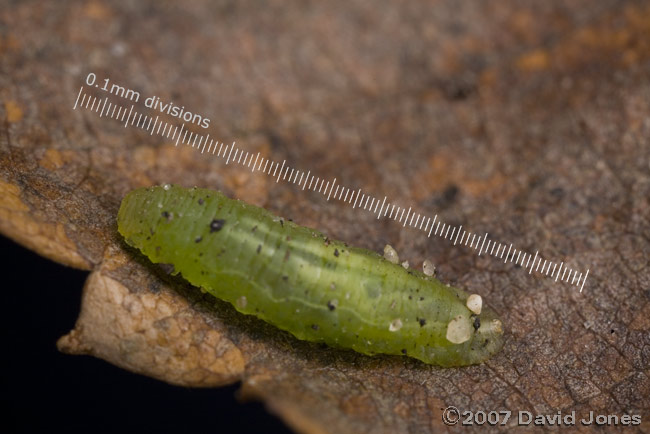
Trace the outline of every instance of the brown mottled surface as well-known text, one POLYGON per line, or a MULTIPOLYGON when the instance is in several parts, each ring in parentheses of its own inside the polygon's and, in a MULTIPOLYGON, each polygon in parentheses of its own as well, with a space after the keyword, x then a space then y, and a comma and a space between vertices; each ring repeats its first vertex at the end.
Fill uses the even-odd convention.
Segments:
POLYGON ((64 351, 93 354, 127 369, 180 385, 215 386, 242 380, 243 395, 261 399, 295 429, 302 432, 381 433, 444 431, 440 409, 448 405, 475 410, 526 410, 536 414, 563 412, 643 415, 642 430, 650 431, 650 6, 644 1, 411 1, 397 2, 371 0, 330 2, 142 2, 3 2, 0 21, 0 233, 56 261, 90 271, 78 326, 58 343, 64 351), (368 357, 298 341, 179 282, 165 279, 121 243, 114 226, 121 197, 134 187, 164 182, 216 188, 357 245, 379 250, 389 241, 412 265, 430 257, 443 280, 482 294, 501 315, 508 331, 504 350, 484 365, 461 369, 441 369, 400 357, 368 357), (231 165, 82 110, 71 110, 78 90, 89 71, 135 90, 181 104, 212 119, 210 133, 228 143, 235 140, 241 147, 378 195, 386 195, 421 211, 533 251, 592 269, 585 291, 529 275, 524 271, 369 215, 231 165))

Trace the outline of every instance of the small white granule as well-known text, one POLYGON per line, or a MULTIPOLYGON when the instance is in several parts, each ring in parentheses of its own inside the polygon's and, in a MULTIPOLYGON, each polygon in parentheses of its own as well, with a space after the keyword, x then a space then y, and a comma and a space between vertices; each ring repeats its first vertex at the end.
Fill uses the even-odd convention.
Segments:
POLYGON ((503 334, 503 326, 502 322, 498 319, 495 319, 491 322, 492 328, 496 334, 503 334))
POLYGON ((450 321, 447 328, 446 336, 447 340, 455 344, 460 344, 470 339, 471 335, 471 325, 468 319, 460 315, 450 321))
POLYGON ((236 306, 241 309, 245 308, 247 305, 247 300, 246 296, 245 296, 241 295, 243 296, 238 297, 236 301, 236 306))
POLYGON ((388 244, 384 247, 384 258, 390 262, 394 264, 398 264, 399 262, 399 258, 398 254, 394 248, 388 244))
POLYGON ((394 332, 395 332, 402 328, 402 321, 399 319, 394 319, 389 325, 389 331, 394 332))
POLYGON ((429 260, 425 260, 423 263, 423 271, 425 275, 429 276, 433 276, 435 273, 435 267, 429 260))
POLYGON ((481 313, 482 307, 482 298, 480 295, 476 294, 471 294, 467 299, 466 304, 467 308, 478 316, 481 313))

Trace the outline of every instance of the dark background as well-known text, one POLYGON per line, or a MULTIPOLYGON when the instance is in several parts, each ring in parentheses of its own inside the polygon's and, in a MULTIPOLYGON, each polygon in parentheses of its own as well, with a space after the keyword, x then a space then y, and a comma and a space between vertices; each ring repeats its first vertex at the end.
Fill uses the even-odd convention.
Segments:
POLYGON ((0 237, 0 250, 5 271, 3 290, 2 339, 3 344, 1 397, 4 416, 0 426, 4 432, 51 432, 80 433, 137 432, 141 433, 186 432, 291 433, 283 423, 266 411, 260 402, 239 402, 236 397, 237 384, 217 389, 192 389, 174 386, 122 370, 94 357, 64 355, 56 349, 56 339, 72 330, 80 309, 81 291, 88 273, 54 263, 18 245, 4 237, 0 237))

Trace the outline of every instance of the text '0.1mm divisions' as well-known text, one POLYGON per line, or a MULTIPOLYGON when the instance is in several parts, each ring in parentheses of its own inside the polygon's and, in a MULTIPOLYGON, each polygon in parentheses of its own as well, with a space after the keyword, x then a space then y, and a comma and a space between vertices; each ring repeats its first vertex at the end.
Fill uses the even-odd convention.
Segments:
POLYGON ((140 93, 138 92, 110 82, 109 78, 105 78, 102 86, 98 83, 96 83, 96 75, 93 73, 89 73, 86 78, 86 84, 89 86, 93 86, 109 93, 129 100, 134 102, 138 102, 140 98, 140 93))

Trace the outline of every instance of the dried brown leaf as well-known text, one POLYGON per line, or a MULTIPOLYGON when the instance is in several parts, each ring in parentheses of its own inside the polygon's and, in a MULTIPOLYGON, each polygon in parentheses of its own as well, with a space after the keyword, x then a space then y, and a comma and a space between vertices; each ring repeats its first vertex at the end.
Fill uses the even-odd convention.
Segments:
POLYGON ((455 2, 437 2, 289 2, 264 7, 245 1, 226 6, 216 2, 70 2, 67 8, 49 2, 15 2, 0 12, 0 118, 0 233, 56 261, 90 271, 77 327, 58 342, 63 351, 96 355, 119 366, 175 384, 208 387, 242 381, 242 396, 260 399, 298 431, 313 433, 444 432, 441 410, 450 404, 466 410, 526 410, 538 415, 563 412, 642 415, 646 432, 650 415, 650 123, 650 8, 638 1, 455 2), (126 249, 114 226, 120 200, 131 188, 165 182, 219 189, 354 244, 379 250, 388 242, 413 264, 432 259, 441 278, 479 294, 502 315, 508 339, 502 352, 483 365, 460 369, 441 369, 400 357, 369 357, 299 341, 179 281, 162 276, 134 251, 126 249), (592 271, 584 292, 416 232, 258 174, 208 155, 72 106, 87 73, 139 90, 144 96, 156 95, 211 118, 211 136, 227 143, 236 140, 245 150, 380 195, 474 230, 592 271))

